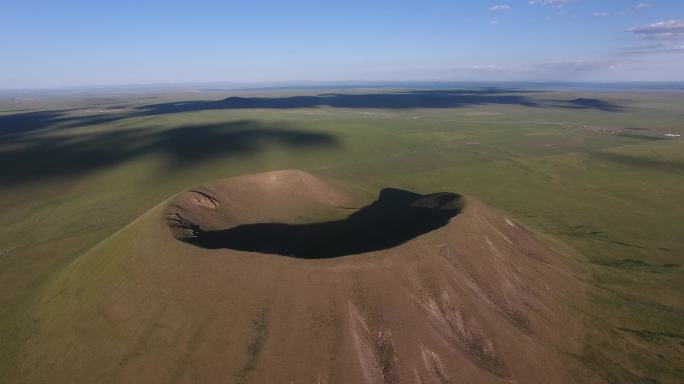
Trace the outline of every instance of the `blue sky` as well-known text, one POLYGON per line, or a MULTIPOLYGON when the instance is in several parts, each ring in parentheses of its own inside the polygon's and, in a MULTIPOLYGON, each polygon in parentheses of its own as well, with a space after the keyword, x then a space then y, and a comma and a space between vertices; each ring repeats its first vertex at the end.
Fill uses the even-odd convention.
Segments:
POLYGON ((229 81, 234 82, 315 81, 411 81, 434 80, 457 81, 505 80, 586 81, 684 80, 684 0, 625 1, 611 0, 518 0, 470 1, 444 0, 244 1, 127 1, 0 0, 0 88, 33 88, 93 85, 229 81))

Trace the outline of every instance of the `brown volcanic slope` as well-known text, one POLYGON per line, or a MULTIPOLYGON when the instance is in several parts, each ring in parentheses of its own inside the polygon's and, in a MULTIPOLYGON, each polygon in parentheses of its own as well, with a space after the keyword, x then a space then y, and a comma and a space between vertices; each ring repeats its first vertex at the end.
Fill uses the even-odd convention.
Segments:
POLYGON ((78 259, 59 277, 42 302, 31 341, 24 348, 17 367, 17 382, 204 383, 558 383, 592 380, 573 356, 579 351, 583 330, 569 303, 582 300, 584 288, 576 277, 578 271, 561 257, 549 251, 525 229, 474 200, 448 193, 423 196, 393 189, 382 190, 378 200, 358 210, 359 200, 340 184, 298 171, 278 171, 211 182, 158 206, 78 259))

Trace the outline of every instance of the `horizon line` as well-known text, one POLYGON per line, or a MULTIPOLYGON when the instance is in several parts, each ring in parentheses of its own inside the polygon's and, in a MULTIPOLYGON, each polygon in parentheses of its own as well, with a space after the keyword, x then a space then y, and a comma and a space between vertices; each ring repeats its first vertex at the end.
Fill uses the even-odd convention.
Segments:
POLYGON ((564 85, 613 85, 684 84, 684 80, 613 80, 609 81, 591 80, 570 81, 558 80, 334 80, 326 81, 304 80, 283 80, 281 81, 212 81, 178 82, 138 83, 104 84, 80 85, 37 87, 0 87, 0 93, 15 92, 77 91, 90 90, 124 89, 159 88, 190 88, 204 86, 208 87, 215 86, 226 86, 231 87, 226 89, 198 89, 193 91, 202 92, 208 92, 262 90, 278 88, 300 88, 333 87, 337 86, 362 88, 366 86, 409 86, 475 84, 524 84, 531 85, 535 84, 564 85))

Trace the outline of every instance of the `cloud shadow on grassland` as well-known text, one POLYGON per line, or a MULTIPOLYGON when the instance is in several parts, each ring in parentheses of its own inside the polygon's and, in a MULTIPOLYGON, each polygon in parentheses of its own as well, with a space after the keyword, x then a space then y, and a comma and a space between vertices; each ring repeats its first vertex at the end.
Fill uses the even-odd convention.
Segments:
POLYGON ((360 94, 342 94, 338 93, 309 96, 265 97, 231 97, 216 101, 187 101, 153 104, 139 107, 137 114, 145 116, 208 110, 233 109, 287 109, 320 107, 347 108, 406 109, 423 108, 458 108, 485 105, 508 105, 535 108, 558 108, 593 109, 608 112, 619 112, 625 108, 608 101, 594 98, 580 98, 569 100, 545 100, 528 96, 533 91, 503 90, 435 90, 431 91, 416 91, 360 94))
POLYGON ((671 161, 665 158, 658 158, 635 154, 627 154, 603 151, 594 151, 590 153, 591 157, 599 160, 632 168, 633 167, 648 168, 659 171, 667 171, 684 172, 684 162, 677 160, 673 160, 671 161))
POLYGON ((217 101, 199 101, 177 102, 154 104, 141 107, 139 113, 143 115, 153 115, 194 111, 225 109, 287 109, 320 107, 347 108, 407 109, 420 108, 457 108, 469 106, 490 104, 515 105, 530 107, 536 107, 540 106, 536 101, 524 95, 512 94, 504 94, 500 92, 468 91, 441 91, 420 91, 385 93, 357 94, 323 94, 311 96, 263 97, 231 97, 217 101))
POLYGON ((190 125, 172 129, 160 129, 155 127, 119 130, 102 133, 89 133, 28 137, 16 139, 8 148, 0 148, 0 162, 3 166, 3 171, 0 175, 0 185, 8 186, 30 181, 79 175, 104 167, 117 165, 136 158, 150 154, 162 154, 173 167, 191 166, 215 157, 255 153, 263 149, 264 144, 274 144, 291 148, 303 148, 332 147, 338 144, 335 136, 329 134, 304 131, 283 126, 265 125, 251 120, 219 124, 190 125))
POLYGON ((544 92, 509 89, 485 89, 483 90, 427 90, 374 93, 337 93, 276 97, 231 97, 221 100, 204 100, 180 101, 143 105, 121 113, 106 113, 90 115, 79 115, 77 109, 48 111, 37 111, 0 115, 0 141, 7 141, 23 135, 60 128, 75 128, 116 121, 128 118, 213 110, 268 109, 288 109, 321 107, 348 108, 406 109, 423 108, 441 109, 488 105, 498 105, 519 106, 531 108, 563 108, 596 110, 606 112, 622 112, 624 107, 605 100, 593 98, 580 98, 568 100, 544 100, 539 97, 531 97, 530 94, 542 94, 544 92))
POLYGON ((603 100, 594 98, 575 98, 577 99, 565 100, 553 100, 553 102, 557 104, 557 106, 561 108, 576 109, 591 109, 598 110, 606 112, 618 112, 623 111, 625 107, 603 100))

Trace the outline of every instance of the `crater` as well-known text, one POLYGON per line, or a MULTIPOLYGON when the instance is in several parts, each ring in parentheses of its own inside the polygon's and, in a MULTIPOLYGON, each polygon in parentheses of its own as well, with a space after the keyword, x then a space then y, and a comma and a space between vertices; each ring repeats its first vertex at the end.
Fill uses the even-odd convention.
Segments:
POLYGON ((228 229, 204 231, 198 226, 192 228, 192 235, 182 240, 203 248, 216 249, 223 248, 244 251, 283 255, 309 259, 337 257, 381 250, 394 247, 447 224, 451 218, 460 212, 462 203, 459 195, 452 193, 439 193, 425 196, 402 190, 389 188, 381 190, 378 200, 341 220, 305 224, 261 223, 239 225, 228 229))
MULTIPOLYGON (((205 249, 226 249, 311 259, 332 258, 383 250, 397 246, 445 225, 463 209, 464 199, 459 194, 446 192, 425 195, 394 188, 386 188, 381 190, 376 200, 341 219, 300 223, 292 223, 280 216, 280 220, 244 220, 244 211, 250 212, 250 208, 235 202, 226 204, 207 190, 199 192, 195 189, 186 193, 185 202, 171 205, 166 217, 167 223, 177 239, 205 249), (240 206, 243 211, 242 220, 231 214, 230 207, 223 209, 226 205, 240 206), (204 203, 208 200, 212 202, 210 207, 204 203), (201 202, 195 197, 202 196, 201 202)), ((327 206, 323 203, 305 204, 294 200, 308 200, 308 193, 300 193, 297 199, 281 199, 282 204, 290 204, 299 208, 289 212, 292 218, 314 216, 312 212, 328 209, 351 209, 337 206, 327 206)), ((258 200, 259 191, 255 191, 249 202, 257 213, 273 203, 258 200)), ((230 193, 222 192, 223 198, 231 200, 230 193)), ((269 185, 274 188, 279 187, 277 183, 269 185)))

